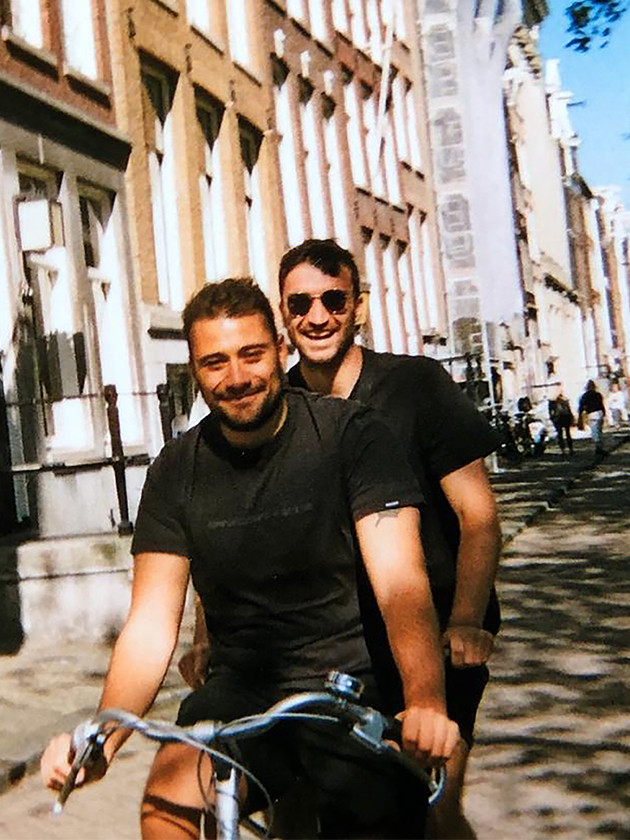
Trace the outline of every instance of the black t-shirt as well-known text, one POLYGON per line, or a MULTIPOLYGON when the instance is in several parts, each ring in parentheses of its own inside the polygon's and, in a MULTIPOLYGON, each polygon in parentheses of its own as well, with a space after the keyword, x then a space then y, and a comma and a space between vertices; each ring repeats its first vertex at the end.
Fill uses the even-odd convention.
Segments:
POLYGON ((273 440, 254 450, 237 450, 228 444, 211 414, 190 432, 166 445, 147 473, 131 552, 164 552, 190 557, 193 583, 203 602, 211 645, 211 666, 223 665, 286 688, 319 684, 331 667, 357 674, 370 668, 358 608, 353 520, 385 508, 419 504, 422 498, 415 479, 385 424, 370 410, 350 402, 287 389, 288 415, 283 427, 273 440))
POLYGON ((582 395, 579 402, 579 413, 583 412, 590 413, 604 410, 603 398, 600 392, 591 390, 587 390, 582 395))
MULTIPOLYGON (((441 488, 440 481, 443 477, 491 453, 499 445, 498 437, 472 403, 438 362, 430 358, 404 356, 375 352, 362 348, 363 366, 350 398, 377 409, 393 431, 404 450, 419 483, 425 502, 421 509, 421 536, 435 603, 443 630, 450 614, 455 581, 456 560, 459 543, 458 521, 441 488)), ((496 597, 493 591, 485 625, 490 631, 497 632, 499 620, 496 597)), ((307 387, 297 365, 288 373, 291 385, 307 387)))

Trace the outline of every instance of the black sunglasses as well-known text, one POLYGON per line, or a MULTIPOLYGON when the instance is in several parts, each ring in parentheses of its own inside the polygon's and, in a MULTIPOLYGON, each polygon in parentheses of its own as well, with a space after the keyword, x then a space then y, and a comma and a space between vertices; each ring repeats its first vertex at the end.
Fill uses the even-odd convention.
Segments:
POLYGON ((344 312, 347 306, 348 296, 348 292, 338 289, 328 289, 320 295, 311 295, 307 293, 296 293, 288 295, 287 300, 287 308, 292 317, 306 316, 310 310, 314 300, 319 299, 330 314, 338 314, 344 312))

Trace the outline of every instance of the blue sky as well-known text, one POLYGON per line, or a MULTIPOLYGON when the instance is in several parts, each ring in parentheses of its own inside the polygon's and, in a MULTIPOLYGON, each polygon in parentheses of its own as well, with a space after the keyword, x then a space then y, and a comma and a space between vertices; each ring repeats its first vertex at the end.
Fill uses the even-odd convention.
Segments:
POLYGON ((605 186, 616 184, 621 187, 625 204, 630 210, 630 139, 624 141, 623 134, 630 134, 630 9, 616 26, 607 47, 594 46, 588 53, 582 54, 565 47, 570 38, 566 33, 565 0, 550 0, 551 13, 540 28, 540 48, 544 58, 560 58, 560 70, 563 87, 574 94, 573 101, 585 100, 585 105, 570 108, 572 123, 581 140, 579 155, 581 172, 591 186, 605 186))

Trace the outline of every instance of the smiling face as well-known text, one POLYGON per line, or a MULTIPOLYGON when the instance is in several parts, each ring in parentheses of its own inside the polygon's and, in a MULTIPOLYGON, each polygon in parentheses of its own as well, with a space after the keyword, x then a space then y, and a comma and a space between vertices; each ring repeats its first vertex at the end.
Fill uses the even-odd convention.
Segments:
POLYGON ((238 317, 221 316, 196 320, 192 325, 189 338, 191 369, 206 403, 225 428, 239 432, 259 430, 275 413, 281 403, 281 379, 280 342, 275 340, 262 314, 257 313, 238 317))
POLYGON ((350 271, 343 265, 338 277, 329 276, 316 267, 306 263, 301 263, 291 270, 284 279, 281 304, 282 315, 290 339, 299 352, 301 359, 312 365, 338 365, 354 342, 356 324, 356 301, 350 271), (295 295, 306 295, 312 297, 310 307, 304 315, 290 313, 289 298, 295 295), (330 289, 346 292, 346 302, 343 308, 331 307, 327 298, 321 296, 330 289))

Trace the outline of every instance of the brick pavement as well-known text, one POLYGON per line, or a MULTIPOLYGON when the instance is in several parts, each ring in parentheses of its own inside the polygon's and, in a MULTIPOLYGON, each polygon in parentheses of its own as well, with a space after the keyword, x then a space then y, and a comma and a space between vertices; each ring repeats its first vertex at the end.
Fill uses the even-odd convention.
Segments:
POLYGON ((498 582, 504 622, 492 662, 492 678, 480 711, 477 745, 472 753, 468 790, 468 813, 482 840, 527 840, 546 837, 586 840, 596 838, 630 839, 630 691, 627 678, 630 655, 630 593, 628 531, 630 524, 630 445, 624 445, 604 459, 595 470, 575 479, 570 493, 511 542, 505 551, 498 582))
MULTIPOLYGON (((25 644, 17 657, 0 657, 0 707, 5 725, 0 741, 0 790, 11 790, 3 798, 0 835, 13 839, 39 836, 42 829, 46 837, 68 840, 85 836, 85 815, 94 820, 88 833, 95 840, 113 837, 108 826, 113 808, 124 825, 116 830, 116 838, 137 837, 137 804, 153 748, 137 739, 132 741, 118 771, 92 790, 86 790, 75 797, 66 816, 51 823, 47 817, 48 797, 35 777, 17 781, 36 767, 39 753, 51 733, 84 718, 95 707, 109 653, 109 646, 85 642, 78 645, 48 647, 40 641, 35 645, 25 644)), ((507 540, 516 545, 523 529, 560 502, 569 488, 575 488, 598 462, 594 461, 590 440, 578 441, 575 458, 563 460, 551 447, 543 458, 525 462, 521 467, 508 469, 493 476, 507 540)), ((490 693, 481 730, 484 734, 477 749, 470 795, 472 813, 488 832, 486 806, 497 793, 486 781, 486 773, 499 759, 496 743, 496 724, 505 738, 505 721, 514 716, 515 709, 505 710, 496 691, 490 693)), ((178 674, 171 668, 162 695, 162 709, 170 715, 176 706, 171 699, 183 689, 178 674)), ((531 790, 532 828, 548 806, 537 801, 535 784, 531 790)), ((628 440, 625 434, 609 435, 608 444, 612 450, 628 440)), ((487 838, 534 837, 535 833, 483 834, 487 838)), ((524 688, 515 705, 516 712, 530 694, 524 688)), ((510 639, 509 609, 503 638, 510 639)), ((507 569, 514 554, 511 546, 506 553, 507 569)), ((509 743, 507 749, 516 755, 522 748, 509 743)), ((613 464, 616 456, 611 454, 603 463, 613 464)), ((531 674, 535 695, 537 681, 531 674)), ((509 796, 519 799, 516 791, 509 796)))

